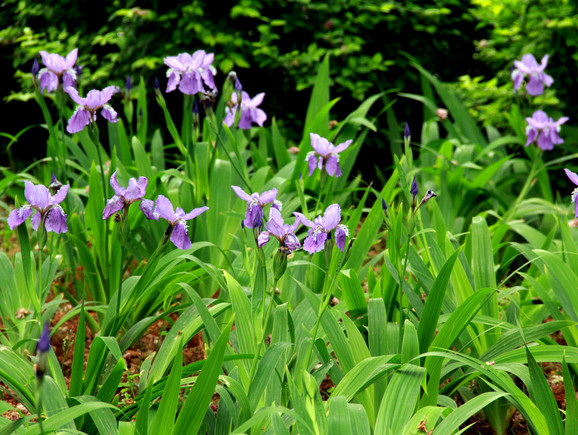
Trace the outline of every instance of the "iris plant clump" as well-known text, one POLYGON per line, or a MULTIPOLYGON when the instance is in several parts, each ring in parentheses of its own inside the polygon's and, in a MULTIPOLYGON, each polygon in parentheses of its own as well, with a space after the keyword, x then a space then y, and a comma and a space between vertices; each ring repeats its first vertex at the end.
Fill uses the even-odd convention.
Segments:
POLYGON ((32 215, 32 225, 34 230, 38 230, 39 224, 42 223, 47 232, 64 233, 67 231, 66 215, 60 205, 68 193, 69 185, 62 185, 53 196, 45 185, 35 185, 29 181, 25 181, 25 198, 30 203, 12 211, 9 215, 8 220, 8 224, 11 230, 22 224, 26 219, 32 215))
POLYGON ((263 208, 268 204, 273 203, 273 207, 280 208, 280 203, 275 200, 278 192, 276 188, 274 188, 261 194, 256 192, 251 195, 247 194, 244 190, 237 186, 231 186, 237 196, 241 199, 248 202, 245 217, 243 223, 245 227, 250 229, 257 228, 261 228, 263 217, 263 208))
POLYGON ((548 62, 549 56, 545 55, 542 59, 539 65, 532 54, 525 54, 520 61, 515 61, 514 64, 515 68, 512 70, 511 77, 514 83, 514 90, 516 91, 520 88, 525 77, 528 76, 528 81, 525 88, 529 95, 535 96, 543 94, 544 86, 550 87, 553 82, 553 78, 544 72, 548 62))
POLYGON ((66 87, 65 90, 73 100, 78 105, 74 113, 70 119, 67 126, 67 131, 72 134, 80 132, 88 125, 96 121, 96 112, 101 109, 101 115, 109 121, 114 123, 118 122, 117 113, 108 103, 116 91, 116 86, 108 86, 101 91, 95 90, 90 90, 85 98, 80 97, 78 91, 73 87, 66 87))
POLYGON ((545 112, 538 110, 531 117, 525 118, 528 124, 526 128, 527 139, 526 146, 536 141, 539 147, 544 150, 552 150, 554 144, 561 144, 565 141, 559 136, 560 126, 568 120, 568 117, 562 117, 555 121, 551 118, 549 118, 545 112))
POLYGON ((189 237, 187 221, 195 218, 207 210, 206 206, 193 209, 190 213, 186 213, 178 206, 175 211, 172 204, 169 199, 160 194, 157 198, 156 203, 151 200, 142 199, 141 204, 141 209, 147 219, 159 220, 159 218, 163 218, 169 223, 169 227, 164 235, 169 238, 177 248, 184 250, 191 248, 191 242, 189 237))
POLYGON ((317 134, 311 132, 311 144, 314 151, 308 153, 306 158, 308 162, 309 172, 309 176, 312 175, 316 167, 321 171, 324 168, 327 173, 331 176, 338 177, 342 175, 339 165, 339 153, 340 153, 348 148, 352 142, 351 138, 345 142, 335 146, 325 138, 324 138, 317 134))
POLYGON ((346 237, 350 235, 347 226, 340 224, 341 218, 341 210, 339 204, 333 204, 327 207, 323 216, 317 216, 313 222, 308 219, 302 213, 296 212, 294 213, 300 220, 302 224, 310 228, 307 236, 303 244, 303 249, 310 254, 322 251, 325 247, 326 241, 331 239, 331 231, 335 230, 334 235, 335 242, 338 248, 343 252, 344 250, 346 237))
POLYGON ((208 54, 203 50, 198 50, 192 54, 186 53, 182 53, 177 56, 170 56, 163 59, 165 64, 169 67, 167 74, 168 80, 166 92, 170 92, 178 88, 183 94, 194 95, 200 92, 204 93, 205 91, 203 84, 207 86, 212 90, 216 90, 216 86, 214 80, 215 69, 212 65, 214 58, 213 52, 208 54))
POLYGON ((74 87, 75 81, 77 77, 75 66, 78 54, 78 49, 75 49, 68 53, 66 58, 56 53, 49 53, 45 51, 40 51, 40 54, 45 67, 39 71, 40 88, 41 92, 46 91, 48 93, 55 91, 61 80, 64 88, 69 87, 74 87))

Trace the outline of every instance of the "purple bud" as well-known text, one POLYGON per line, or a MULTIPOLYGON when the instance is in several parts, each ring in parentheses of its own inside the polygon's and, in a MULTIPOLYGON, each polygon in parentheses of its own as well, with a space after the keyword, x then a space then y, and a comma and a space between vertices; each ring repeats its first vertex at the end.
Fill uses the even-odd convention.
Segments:
POLYGON ((387 203, 386 203, 385 199, 382 199, 382 207, 383 211, 387 213, 388 209, 387 203))
POLYGON ((55 195, 60 189, 63 185, 60 181, 58 181, 54 173, 52 173, 51 182, 52 183, 48 186, 53 195, 55 195))
POLYGON ((410 137, 411 135, 410 129, 408 124, 406 121, 404 131, 404 138, 406 139, 410 137))
POLYGON ((198 104, 196 100, 197 99, 193 99, 193 103, 192 110, 193 114, 199 115, 199 109, 198 104))
POLYGON ((44 325, 43 329, 38 341, 37 346, 37 351, 40 353, 45 353, 49 351, 50 349, 50 337, 49 324, 47 321, 44 325))
POLYGON ((155 77, 154 82, 154 90, 156 91, 160 89, 160 84, 158 78, 159 77, 155 77))
POLYGON ((410 192, 412 196, 417 196, 419 192, 417 182, 415 176, 414 177, 411 185, 410 192))
POLYGON ((235 81, 234 88, 237 93, 241 92, 243 88, 237 76, 235 79, 235 81))
POLYGON ((31 67, 31 72, 34 77, 38 74, 40 67, 39 69, 39 65, 37 60, 35 57, 33 64, 32 69, 31 67))
POLYGON ((129 91, 132 89, 132 84, 130 76, 127 76, 126 80, 125 85, 126 90, 129 91))
POLYGON ((75 65, 74 70, 78 78, 82 73, 82 71, 84 67, 79 65, 75 65))

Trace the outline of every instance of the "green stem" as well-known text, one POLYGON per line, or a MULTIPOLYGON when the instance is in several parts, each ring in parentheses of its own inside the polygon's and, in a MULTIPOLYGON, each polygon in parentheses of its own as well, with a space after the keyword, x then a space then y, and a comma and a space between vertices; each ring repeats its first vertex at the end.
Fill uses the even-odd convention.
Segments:
POLYGON ((540 161, 541 163, 542 149, 540 148, 536 148, 534 154, 532 165, 528 176, 523 187, 515 201, 512 207, 511 206, 502 219, 503 223, 507 224, 511 220, 513 216, 520 204, 526 196, 534 183, 534 179, 540 171, 538 168, 540 161))

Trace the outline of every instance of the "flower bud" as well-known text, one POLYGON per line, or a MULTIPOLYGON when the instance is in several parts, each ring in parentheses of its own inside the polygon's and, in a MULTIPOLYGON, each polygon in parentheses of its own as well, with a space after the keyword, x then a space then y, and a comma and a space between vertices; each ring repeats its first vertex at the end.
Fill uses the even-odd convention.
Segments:
POLYGON ((288 250, 285 246, 281 246, 274 255, 273 264, 274 278, 276 282, 282 277, 286 270, 287 266, 287 260, 288 250))
POLYGON ((38 61, 35 57, 33 64, 33 65, 31 69, 31 73, 35 78, 39 71, 40 70, 38 61))

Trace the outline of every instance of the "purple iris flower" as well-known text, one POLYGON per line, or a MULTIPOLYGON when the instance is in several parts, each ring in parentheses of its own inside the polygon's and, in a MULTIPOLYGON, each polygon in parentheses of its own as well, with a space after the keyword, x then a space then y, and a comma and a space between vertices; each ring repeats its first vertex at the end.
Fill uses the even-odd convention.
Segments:
POLYGON ((205 92, 203 83, 213 90, 217 90, 214 81, 214 68, 212 65, 214 58, 213 52, 208 54, 203 50, 198 50, 191 55, 187 53, 182 53, 177 56, 170 56, 163 59, 165 64, 170 67, 167 72, 168 82, 166 92, 170 92, 174 90, 178 87, 181 92, 188 95, 194 95, 200 92, 205 92))
MULTIPOLYGON (((575 204, 575 217, 578 218, 578 201, 576 201, 576 197, 578 196, 578 187, 577 187, 573 190, 571 198, 571 202, 575 204)), ((564 169, 568 177, 574 184, 578 186, 578 175, 575 173, 567 169, 564 169)))
POLYGON ((128 184, 128 188, 121 187, 118 183, 116 177, 117 172, 115 170, 110 179, 110 183, 115 193, 115 194, 111 199, 107 200, 107 203, 103 212, 103 219, 107 219, 125 207, 128 208, 130 205, 138 200, 142 200, 146 192, 148 181, 146 177, 139 177, 138 181, 134 178, 130 178, 128 184))
POLYGON ((261 194, 257 193, 253 193, 252 195, 247 194, 244 190, 237 186, 231 186, 238 197, 243 200, 248 202, 244 221, 244 226, 249 229, 261 227, 263 218, 263 210, 264 206, 270 203, 273 203, 273 207, 280 208, 280 203, 275 200, 278 192, 276 188, 274 188, 261 194))
POLYGON ((543 72, 548 62, 549 56, 545 55, 542 59, 539 65, 532 54, 525 54, 520 61, 514 61, 515 68, 511 73, 511 77, 514 83, 514 90, 516 91, 521 85, 526 75, 528 75, 529 79, 526 85, 526 89, 529 95, 535 96, 543 94, 544 86, 545 85, 549 87, 553 84, 553 78, 543 72))
POLYGON ((197 217, 208 209, 208 207, 195 208, 190 213, 185 213, 183 209, 177 206, 176 213, 169 199, 162 195, 158 195, 156 205, 152 200, 142 199, 140 207, 147 219, 159 220, 159 217, 168 221, 170 226, 167 231, 170 235, 170 239, 178 249, 185 250, 191 248, 191 242, 188 233, 188 228, 187 221, 197 217))
POLYGON ((26 219, 32 215, 32 224, 34 230, 38 230, 38 225, 42 222, 47 232, 63 233, 67 231, 66 215, 59 204, 65 199, 70 185, 64 185, 53 196, 45 185, 35 185, 29 181, 25 181, 25 197, 29 204, 12 211, 9 215, 8 219, 8 223, 11 230, 22 224, 26 219), (37 210, 33 215, 34 210, 37 210))
MULTIPOLYGON (((242 129, 250 129, 253 122, 262 127, 264 122, 267 120, 267 116, 263 110, 257 107, 262 103, 265 93, 257 94, 252 100, 246 92, 242 91, 241 104, 240 103, 241 116, 238 127, 242 129)), ((231 104, 226 107, 226 114, 224 122, 229 127, 234 124, 236 111, 237 111, 239 106, 238 101, 238 95, 235 91, 231 96, 231 104)))
POLYGON ((310 133, 311 143, 314 150, 313 152, 309 152, 306 158, 309 168, 309 176, 312 175, 316 167, 320 170, 322 170, 324 166, 326 171, 330 176, 338 177, 342 175, 339 165, 339 155, 337 154, 348 148, 352 141, 351 139, 339 145, 335 146, 325 138, 322 137, 314 133, 310 133))
POLYGON ((305 217, 302 213, 294 212, 294 215, 297 216, 302 224, 310 228, 308 235, 305 240, 302 248, 310 254, 322 251, 325 246, 325 242, 329 239, 331 230, 335 230, 335 242, 339 249, 343 252, 346 238, 349 234, 348 228, 344 225, 340 224, 340 208, 338 204, 331 204, 325 211, 324 216, 317 216, 313 223, 305 217))
POLYGON ((300 241, 294 233, 300 224, 300 216, 295 217, 295 222, 291 225, 285 224, 280 212, 278 209, 272 207, 270 210, 269 220, 265 225, 265 231, 261 232, 258 237, 258 245, 260 248, 270 241, 270 235, 274 236, 279 241, 280 249, 285 248, 288 252, 293 252, 301 247, 300 241))
POLYGON ((562 117, 555 121, 551 118, 550 119, 544 111, 537 110, 530 119, 530 117, 526 118, 528 125, 526 128, 527 139, 526 146, 533 142, 537 139, 537 143, 540 148, 544 150, 552 150, 554 144, 560 144, 565 141, 559 136, 560 126, 568 120, 568 117, 562 117))
POLYGON ((65 91, 67 92, 74 102, 78 104, 76 110, 70 119, 67 126, 67 131, 72 134, 82 131, 89 124, 96 121, 96 114, 97 110, 101 109, 101 115, 109 121, 114 123, 118 122, 117 113, 108 103, 112 96, 116 91, 116 86, 108 86, 101 91, 95 90, 89 91, 86 98, 80 97, 78 91, 73 87, 65 87, 65 91))
POLYGON ((45 66, 46 67, 40 70, 40 88, 43 93, 45 89, 49 93, 57 89, 60 80, 62 80, 64 88, 71 86, 72 88, 77 77, 74 67, 78 54, 78 49, 73 49, 65 58, 58 54, 54 53, 49 53, 45 51, 39 51, 45 66))

